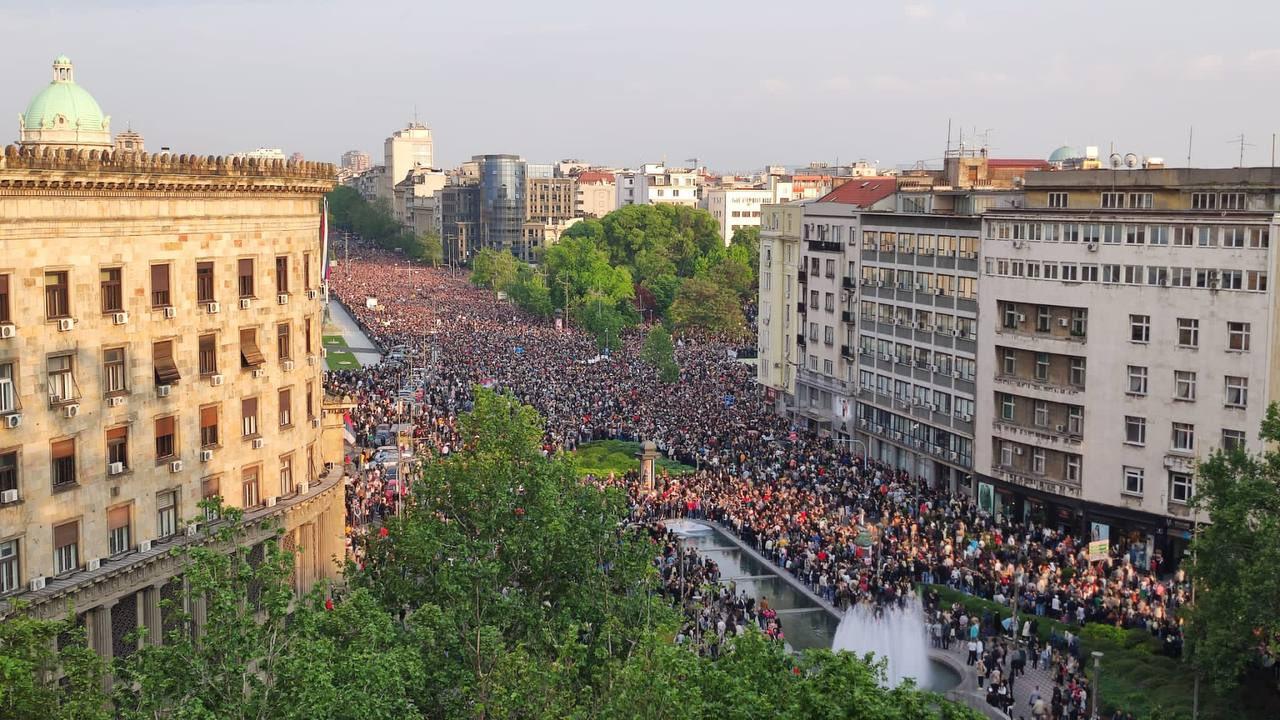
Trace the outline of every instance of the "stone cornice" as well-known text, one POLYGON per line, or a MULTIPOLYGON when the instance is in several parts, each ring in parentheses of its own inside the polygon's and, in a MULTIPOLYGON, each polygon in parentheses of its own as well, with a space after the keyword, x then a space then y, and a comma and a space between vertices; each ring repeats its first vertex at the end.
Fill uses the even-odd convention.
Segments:
POLYGON ((136 153, 115 151, 18 148, 10 144, 0 159, 0 195, 68 195, 90 197, 127 195, 272 193, 320 195, 334 187, 335 173, 333 164, 236 157, 136 153))

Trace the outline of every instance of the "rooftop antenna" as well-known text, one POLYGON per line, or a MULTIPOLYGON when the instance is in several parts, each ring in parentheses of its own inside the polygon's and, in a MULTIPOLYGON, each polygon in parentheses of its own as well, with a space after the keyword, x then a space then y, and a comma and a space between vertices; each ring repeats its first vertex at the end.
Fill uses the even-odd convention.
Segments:
POLYGON ((1244 168, 1244 161, 1243 163, 1245 147, 1253 147, 1254 143, 1247 143, 1245 140, 1245 136, 1242 132, 1239 136, 1232 138, 1226 142, 1239 145, 1239 163, 1237 167, 1244 168))
POLYGON ((952 119, 948 117, 947 134, 946 153, 943 155, 949 155, 952 136, 952 119))
POLYGON ((1192 150, 1193 132, 1195 127, 1191 126, 1189 128, 1188 140, 1187 161, 1187 167, 1190 168, 1191 166, 1192 150))

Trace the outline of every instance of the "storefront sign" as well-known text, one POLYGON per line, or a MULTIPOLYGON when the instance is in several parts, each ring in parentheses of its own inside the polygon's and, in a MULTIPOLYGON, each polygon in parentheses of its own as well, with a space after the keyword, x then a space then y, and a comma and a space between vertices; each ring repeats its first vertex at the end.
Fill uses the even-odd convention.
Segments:
POLYGON ((994 487, 991 483, 978 482, 978 504, 979 510, 989 513, 994 513, 995 509, 994 502, 994 487))
POLYGON ((1109 533, 1110 529, 1109 525, 1101 523, 1093 522, 1090 529, 1090 541, 1088 547, 1088 559, 1092 562, 1104 560, 1109 556, 1109 533))

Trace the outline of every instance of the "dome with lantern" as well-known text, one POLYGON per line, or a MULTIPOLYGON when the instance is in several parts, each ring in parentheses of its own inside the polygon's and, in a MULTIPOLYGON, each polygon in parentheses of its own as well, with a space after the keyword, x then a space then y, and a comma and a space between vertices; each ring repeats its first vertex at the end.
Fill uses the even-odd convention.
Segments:
POLYGON ((110 131, 110 117, 106 115, 90 93, 74 81, 74 65, 66 55, 59 55, 53 62, 53 78, 50 84, 40 91, 29 103, 26 112, 19 117, 21 142, 24 147, 45 147, 79 149, 109 149, 113 147, 110 131))

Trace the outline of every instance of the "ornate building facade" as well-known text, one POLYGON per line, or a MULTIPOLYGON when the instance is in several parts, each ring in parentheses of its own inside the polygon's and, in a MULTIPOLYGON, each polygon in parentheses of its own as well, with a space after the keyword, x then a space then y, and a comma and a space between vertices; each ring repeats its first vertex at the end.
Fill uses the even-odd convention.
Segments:
MULTIPOLYGON (((62 615, 69 607, 87 624, 92 646, 107 657, 129 651, 129 632, 144 625, 155 642, 162 636, 161 598, 180 596, 182 569, 172 547, 206 541, 210 522, 197 503, 213 496, 244 510, 251 543, 279 542, 298 550, 294 580, 299 590, 336 573, 344 552, 344 508, 340 466, 327 471, 321 435, 341 426, 341 417, 323 416, 321 196, 334 185, 331 164, 113 151, 109 137, 105 150, 96 142, 77 147, 39 142, 7 147, 0 159, 0 617, 19 599, 43 616, 62 615)), ((76 104, 44 103, 63 126, 87 127, 76 104)), ((189 608, 199 623, 202 609, 189 608)))

